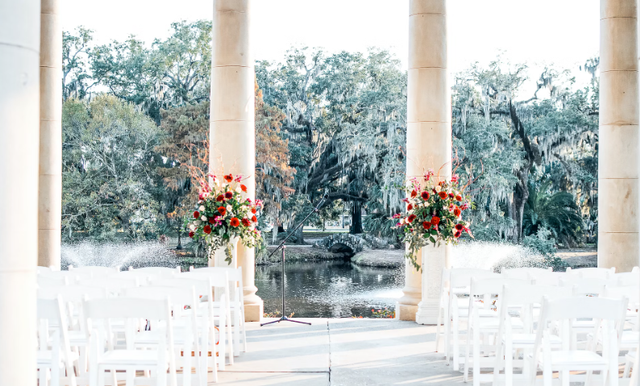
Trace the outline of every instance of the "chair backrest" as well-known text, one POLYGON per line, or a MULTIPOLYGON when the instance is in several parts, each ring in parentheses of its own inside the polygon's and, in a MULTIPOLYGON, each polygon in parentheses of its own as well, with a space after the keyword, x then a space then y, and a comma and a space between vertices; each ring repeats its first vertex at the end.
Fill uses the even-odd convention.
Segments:
POLYGON ((167 286, 148 286, 144 287, 137 287, 125 289, 124 294, 125 297, 147 299, 163 300, 168 298, 173 311, 173 315, 177 317, 176 313, 183 313, 185 306, 195 307, 197 303, 195 288, 194 286, 189 287, 167 286))
POLYGON ((565 272, 569 275, 576 275, 582 278, 608 279, 611 279, 615 272, 615 267, 609 268, 594 268, 596 267, 585 268, 573 269, 569 267, 565 272))
POLYGON ((542 271, 529 271, 529 279, 533 280, 534 284, 546 286, 559 286, 561 278, 566 276, 566 273, 562 272, 542 271))
POLYGON ((37 284, 39 288, 43 288, 56 287, 65 286, 69 284, 69 280, 67 276, 63 275, 56 275, 38 274, 37 279, 37 284))
POLYGON ((147 285, 152 281, 158 277, 157 275, 152 273, 142 271, 132 270, 127 271, 120 271, 109 276, 113 278, 124 279, 130 279, 137 278, 139 285, 143 286, 147 285))
POLYGON ((44 351, 49 351, 49 341, 51 341, 52 363, 54 366, 61 359, 70 364, 70 346, 68 338, 68 328, 63 301, 60 297, 50 299, 37 299, 37 309, 39 350, 44 351), (62 352, 63 358, 59 357, 62 352))
POLYGON ((476 296, 497 295, 501 297, 504 286, 530 284, 528 280, 506 278, 498 276, 499 277, 479 278, 472 278, 471 283, 470 296, 476 296))
POLYGON ((192 265, 189 271, 197 274, 202 273, 206 274, 212 272, 222 273, 226 273, 229 281, 230 293, 230 297, 232 301, 238 300, 243 301, 243 286, 242 267, 233 268, 231 267, 204 267, 195 269, 192 265))
POLYGON ((601 297, 606 298, 619 299, 626 298, 630 307, 636 308, 640 302, 640 293, 638 285, 629 285, 627 286, 606 286, 601 296, 601 297))
POLYGON ((530 280, 532 275, 533 277, 537 273, 545 273, 552 272, 552 267, 546 268, 524 267, 520 268, 503 268, 501 272, 502 275, 507 278, 511 278, 525 280, 530 280))
POLYGON ((480 279, 481 278, 500 277, 500 275, 488 270, 479 269, 461 268, 451 268, 450 277, 450 282, 451 288, 469 287, 471 282, 472 278, 480 279))
POLYGON ((104 288, 109 294, 114 295, 118 295, 125 289, 139 286, 139 280, 137 277, 129 278, 105 277, 95 277, 90 279, 82 279, 77 283, 82 286, 95 287, 104 288))
POLYGON ((164 267, 150 267, 134 268, 130 266, 128 270, 135 272, 146 273, 155 277, 164 278, 171 278, 176 273, 180 273, 182 269, 178 266, 174 268, 164 267))
POLYGON ((50 267, 38 266, 37 268, 37 272, 38 274, 47 272, 51 272, 52 271, 50 267))
POLYGON ((636 285, 636 286, 640 285, 640 276, 639 272, 635 272, 631 272, 617 273, 613 275, 613 280, 617 281, 619 285, 624 286, 632 285, 636 285))
POLYGON ((119 267, 113 267, 93 266, 77 267, 73 267, 73 265, 69 265, 69 271, 73 272, 74 275, 87 275, 90 277, 105 277, 115 273, 119 272, 119 267))
POLYGON ((592 296, 599 296, 603 293, 606 286, 609 285, 615 285, 615 282, 611 280, 594 278, 584 278, 577 276, 568 275, 560 279, 561 286, 566 287, 573 287, 575 296, 583 296, 587 295, 592 296))

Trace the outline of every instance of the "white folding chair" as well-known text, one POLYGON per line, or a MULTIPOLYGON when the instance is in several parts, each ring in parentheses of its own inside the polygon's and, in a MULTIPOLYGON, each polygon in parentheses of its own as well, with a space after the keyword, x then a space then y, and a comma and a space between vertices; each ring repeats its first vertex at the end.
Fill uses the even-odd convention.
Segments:
MULTIPOLYGON (((466 349, 466 354, 464 368, 464 381, 468 380, 470 362, 469 357, 472 349, 473 382, 474 386, 479 386, 481 382, 493 382, 493 371, 489 374, 481 374, 481 367, 494 366, 496 362, 495 357, 480 356, 481 351, 486 354, 491 351, 498 352, 497 342, 490 343, 491 337, 496 335, 500 326, 499 309, 501 305, 502 292, 505 285, 516 285, 529 284, 527 280, 505 278, 500 276, 479 279, 471 278, 469 298, 466 349)), ((518 329, 522 329, 522 325, 518 325, 518 329)))
POLYGON ((75 372, 73 363, 78 360, 78 356, 71 351, 67 334, 67 323, 62 299, 58 297, 54 299, 37 299, 38 336, 37 367, 39 371, 39 385, 44 386, 48 385, 57 386, 61 384, 60 381, 63 380, 63 384, 67 385, 76 386, 75 372), (48 383, 49 374, 50 373, 50 383, 48 383))
MULTIPOLYGON (((460 268, 452 268, 450 274, 449 308, 451 320, 451 324, 453 367, 456 372, 460 367, 460 341, 459 336, 461 319, 467 319, 468 315, 469 299, 464 297, 469 294, 470 288, 471 278, 482 278, 499 277, 501 276, 488 270, 460 268)), ((444 342, 448 342, 448 337, 446 337, 444 342)), ((467 335, 466 339, 471 339, 467 335)))
POLYGON ((607 280, 611 280, 616 271, 615 267, 609 268, 594 268, 596 267, 589 268, 585 268, 573 269, 569 267, 566 271, 567 275, 575 275, 579 277, 584 278, 603 279, 607 280))
POLYGON ((436 326, 436 352, 438 352, 441 339, 444 337, 444 351, 447 362, 449 358, 449 331, 450 327, 449 306, 449 302, 450 274, 451 270, 447 268, 443 268, 441 278, 441 283, 439 304, 437 321, 436 326), (442 325, 444 332, 440 331, 442 325))
MULTIPOLYGON (((522 373, 518 379, 518 384, 529 381, 530 361, 528 355, 532 353, 535 342, 535 328, 534 324, 536 317, 535 313, 542 302, 543 297, 556 298, 565 298, 573 296, 573 288, 569 287, 544 286, 528 284, 515 284, 511 283, 504 286, 500 303, 500 325, 496 340, 501 341, 500 350, 496 356, 497 362, 495 366, 493 384, 498 385, 499 371, 504 368, 505 386, 514 386, 514 368, 516 363, 522 362, 522 373), (519 331, 514 331, 514 318, 518 320, 519 331), (522 360, 513 359, 518 353, 522 353, 522 360)), ((551 336, 551 346, 557 348, 561 343, 560 337, 551 336)))
MULTIPOLYGON (((544 298, 536 335, 534 350, 534 366, 539 366, 543 371, 543 380, 544 386, 552 386, 553 371, 559 372, 563 386, 570 385, 570 371, 585 371, 589 373, 599 371, 603 379, 603 385, 607 383, 607 374, 610 386, 618 385, 618 327, 624 319, 627 303, 626 299, 611 299, 579 296, 568 298, 551 300, 544 298), (570 337, 573 321, 585 318, 597 320, 597 324, 593 332, 602 327, 603 345, 602 356, 590 350, 580 350, 572 346, 570 337), (562 340, 562 350, 551 351, 551 328, 555 325, 560 326, 560 336, 562 340)), ((531 373, 531 384, 535 384, 535 368, 531 373)))
POLYGON ((135 277, 127 278, 121 278, 110 276, 105 277, 96 277, 88 279, 82 279, 78 281, 78 285, 90 287, 95 287, 104 288, 110 296, 114 297, 119 295, 126 289, 139 286, 139 278, 135 277))
POLYGON ((74 274, 72 275, 78 276, 101 277, 105 277, 120 271, 120 266, 114 267, 91 266, 79 267, 74 267, 73 265, 69 265, 68 270, 70 272, 74 274))
POLYGON ((55 287, 65 286, 69 284, 69 280, 67 276, 63 275, 37 274, 37 282, 38 288, 42 288, 55 287))
POLYGON ((152 277, 159 278, 172 278, 177 272, 177 274, 181 273, 181 268, 178 266, 174 268, 162 267, 150 267, 134 268, 130 266, 128 269, 130 271, 145 273, 152 277))
POLYGON ((529 271, 529 279, 533 280, 533 284, 545 286, 560 286, 560 279, 568 275, 564 272, 540 271, 529 271))
POLYGON ((246 332, 244 308, 244 291, 242 273, 242 267, 235 268, 225 267, 204 267, 196 269, 191 265, 190 272, 226 272, 229 280, 230 294, 230 308, 233 326, 234 344, 234 356, 239 356, 240 352, 240 342, 242 339, 242 351, 246 353, 246 332))
POLYGON ((525 280, 530 281, 532 276, 534 276, 537 274, 543 274, 547 273, 552 272, 552 267, 546 268, 524 267, 520 268, 510 268, 512 269, 505 268, 501 270, 501 274, 506 278, 525 280))
POLYGON ((134 386, 137 370, 150 371, 155 378, 155 384, 159 386, 167 386, 167 369, 171 385, 177 385, 175 366, 172 319, 170 315, 171 309, 168 299, 162 300, 127 298, 116 298, 91 300, 84 302, 83 311, 87 321, 87 325, 91 330, 91 346, 89 358, 90 386, 105 386, 105 371, 110 369, 112 386, 117 384, 116 370, 126 370, 126 386, 134 386), (159 332, 158 344, 151 349, 141 350, 135 348, 135 336, 145 324, 144 319, 151 330, 159 332), (125 349, 116 349, 116 344, 111 328, 111 321, 115 319, 124 320, 126 328, 125 337, 126 342, 125 349))
MULTIPOLYGON (((192 311, 199 305, 196 296, 195 287, 187 288, 159 286, 149 286, 125 289, 125 297, 144 299, 162 300, 168 297, 171 307, 171 314, 173 321, 173 334, 176 363, 177 368, 182 367, 182 386, 190 386, 195 381, 195 385, 206 386, 207 382, 207 368, 206 357, 208 350, 207 342, 208 336, 204 336, 202 340, 205 348, 200 349, 199 331, 196 320, 196 313, 192 311), (193 367, 196 371, 195 375, 191 375, 193 367)), ((143 348, 154 347, 164 338, 161 330, 139 331, 134 337, 134 346, 143 348)), ((205 334, 209 330, 205 328, 205 334)))

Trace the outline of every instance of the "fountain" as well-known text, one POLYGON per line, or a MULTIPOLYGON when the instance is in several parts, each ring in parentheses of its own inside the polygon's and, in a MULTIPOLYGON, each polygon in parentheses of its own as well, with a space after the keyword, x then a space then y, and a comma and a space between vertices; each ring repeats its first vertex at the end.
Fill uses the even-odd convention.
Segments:
POLYGON ((83 242, 71 244, 63 244, 61 247, 61 268, 66 270, 70 264, 75 267, 90 266, 102 266, 113 267, 120 266, 124 269, 128 269, 129 266, 137 267, 157 266, 174 267, 181 264, 174 254, 166 245, 155 241, 151 241, 130 243, 99 243, 84 241, 83 242))

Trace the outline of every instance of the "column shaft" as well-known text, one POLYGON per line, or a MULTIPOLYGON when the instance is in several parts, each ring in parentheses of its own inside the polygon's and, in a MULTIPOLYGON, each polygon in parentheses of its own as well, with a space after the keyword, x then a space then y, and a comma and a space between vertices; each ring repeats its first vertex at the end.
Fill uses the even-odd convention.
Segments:
MULTIPOLYGON (((219 175, 228 173, 239 174, 250 178, 244 182, 248 189, 247 197, 255 199, 255 73, 250 41, 250 0, 214 0, 214 12, 212 45, 211 103, 210 126, 210 172, 219 175)), ((245 307, 245 314, 247 321, 259 321, 263 313, 263 301, 256 295, 255 278, 255 257, 253 248, 247 248, 238 243, 237 265, 243 268, 245 307)))
POLYGON ((40 62, 40 150, 39 173, 38 210, 38 266, 53 266, 59 269, 60 263, 61 227, 62 173, 62 137, 61 124, 62 84, 61 80, 62 68, 62 33, 59 18, 59 0, 41 0, 40 62))
POLYGON ((600 39, 600 86, 598 198, 598 267, 616 267, 618 272, 629 271, 639 264, 638 249, 640 245, 638 213, 639 205, 638 166, 638 126, 639 122, 638 97, 638 51, 637 0, 601 0, 600 39))
POLYGON ((0 0, 0 315, 0 385, 36 385, 36 286, 38 189, 39 101, 40 0, 0 0))
MULTIPOLYGON (((451 106, 447 64, 446 5, 446 0, 410 0, 409 35, 409 47, 407 153, 407 178, 422 177, 428 169, 434 170, 440 179, 448 179, 451 175, 451 106)), ((448 263, 449 247, 429 247, 421 253, 422 276, 407 265, 404 295, 399 301, 398 314, 401 320, 415 320, 420 323, 435 323, 439 297, 434 288, 440 289, 440 270, 448 263)))

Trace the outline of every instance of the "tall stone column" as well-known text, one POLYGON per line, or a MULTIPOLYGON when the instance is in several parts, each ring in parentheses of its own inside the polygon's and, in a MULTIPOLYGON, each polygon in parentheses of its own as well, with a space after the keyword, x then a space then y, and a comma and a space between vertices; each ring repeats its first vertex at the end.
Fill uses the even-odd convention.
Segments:
POLYGON ((598 201, 598 267, 616 267, 618 272, 630 271, 633 267, 639 264, 639 201, 638 170, 639 166, 638 143, 639 106, 638 91, 638 51, 637 0, 601 0, 600 43, 600 83, 598 201))
MULTIPOLYGON (((255 73, 250 41, 250 0, 214 0, 214 13, 212 39, 211 105, 210 124, 210 171, 217 175, 232 173, 242 175, 249 178, 244 182, 248 189, 247 197, 255 200, 255 102, 254 91, 255 73)), ((255 257, 253 248, 247 248, 238 243, 237 265, 243 268, 245 315, 247 321, 259 321, 263 313, 263 301, 256 295, 255 276, 255 257)))
POLYGON ((61 121, 62 99, 62 32, 59 19, 59 0, 41 0, 40 63, 40 146, 38 208, 38 265, 47 267, 52 266, 60 269, 61 219, 62 181, 62 140, 61 121))
POLYGON ((37 227, 39 119, 39 75, 40 25, 40 0, 0 0, 0 385, 36 385, 36 323, 36 299, 37 227))
MULTIPOLYGON (((432 169, 440 179, 448 179, 451 175, 451 106, 447 67, 446 0, 410 0, 409 37, 408 107, 407 146, 407 178, 422 177, 428 169, 432 169)), ((404 296, 399 303, 399 318, 403 320, 414 320, 423 324, 436 322, 438 305, 441 269, 448 264, 449 246, 436 247, 428 246, 421 253, 422 276, 407 264, 404 296)))

